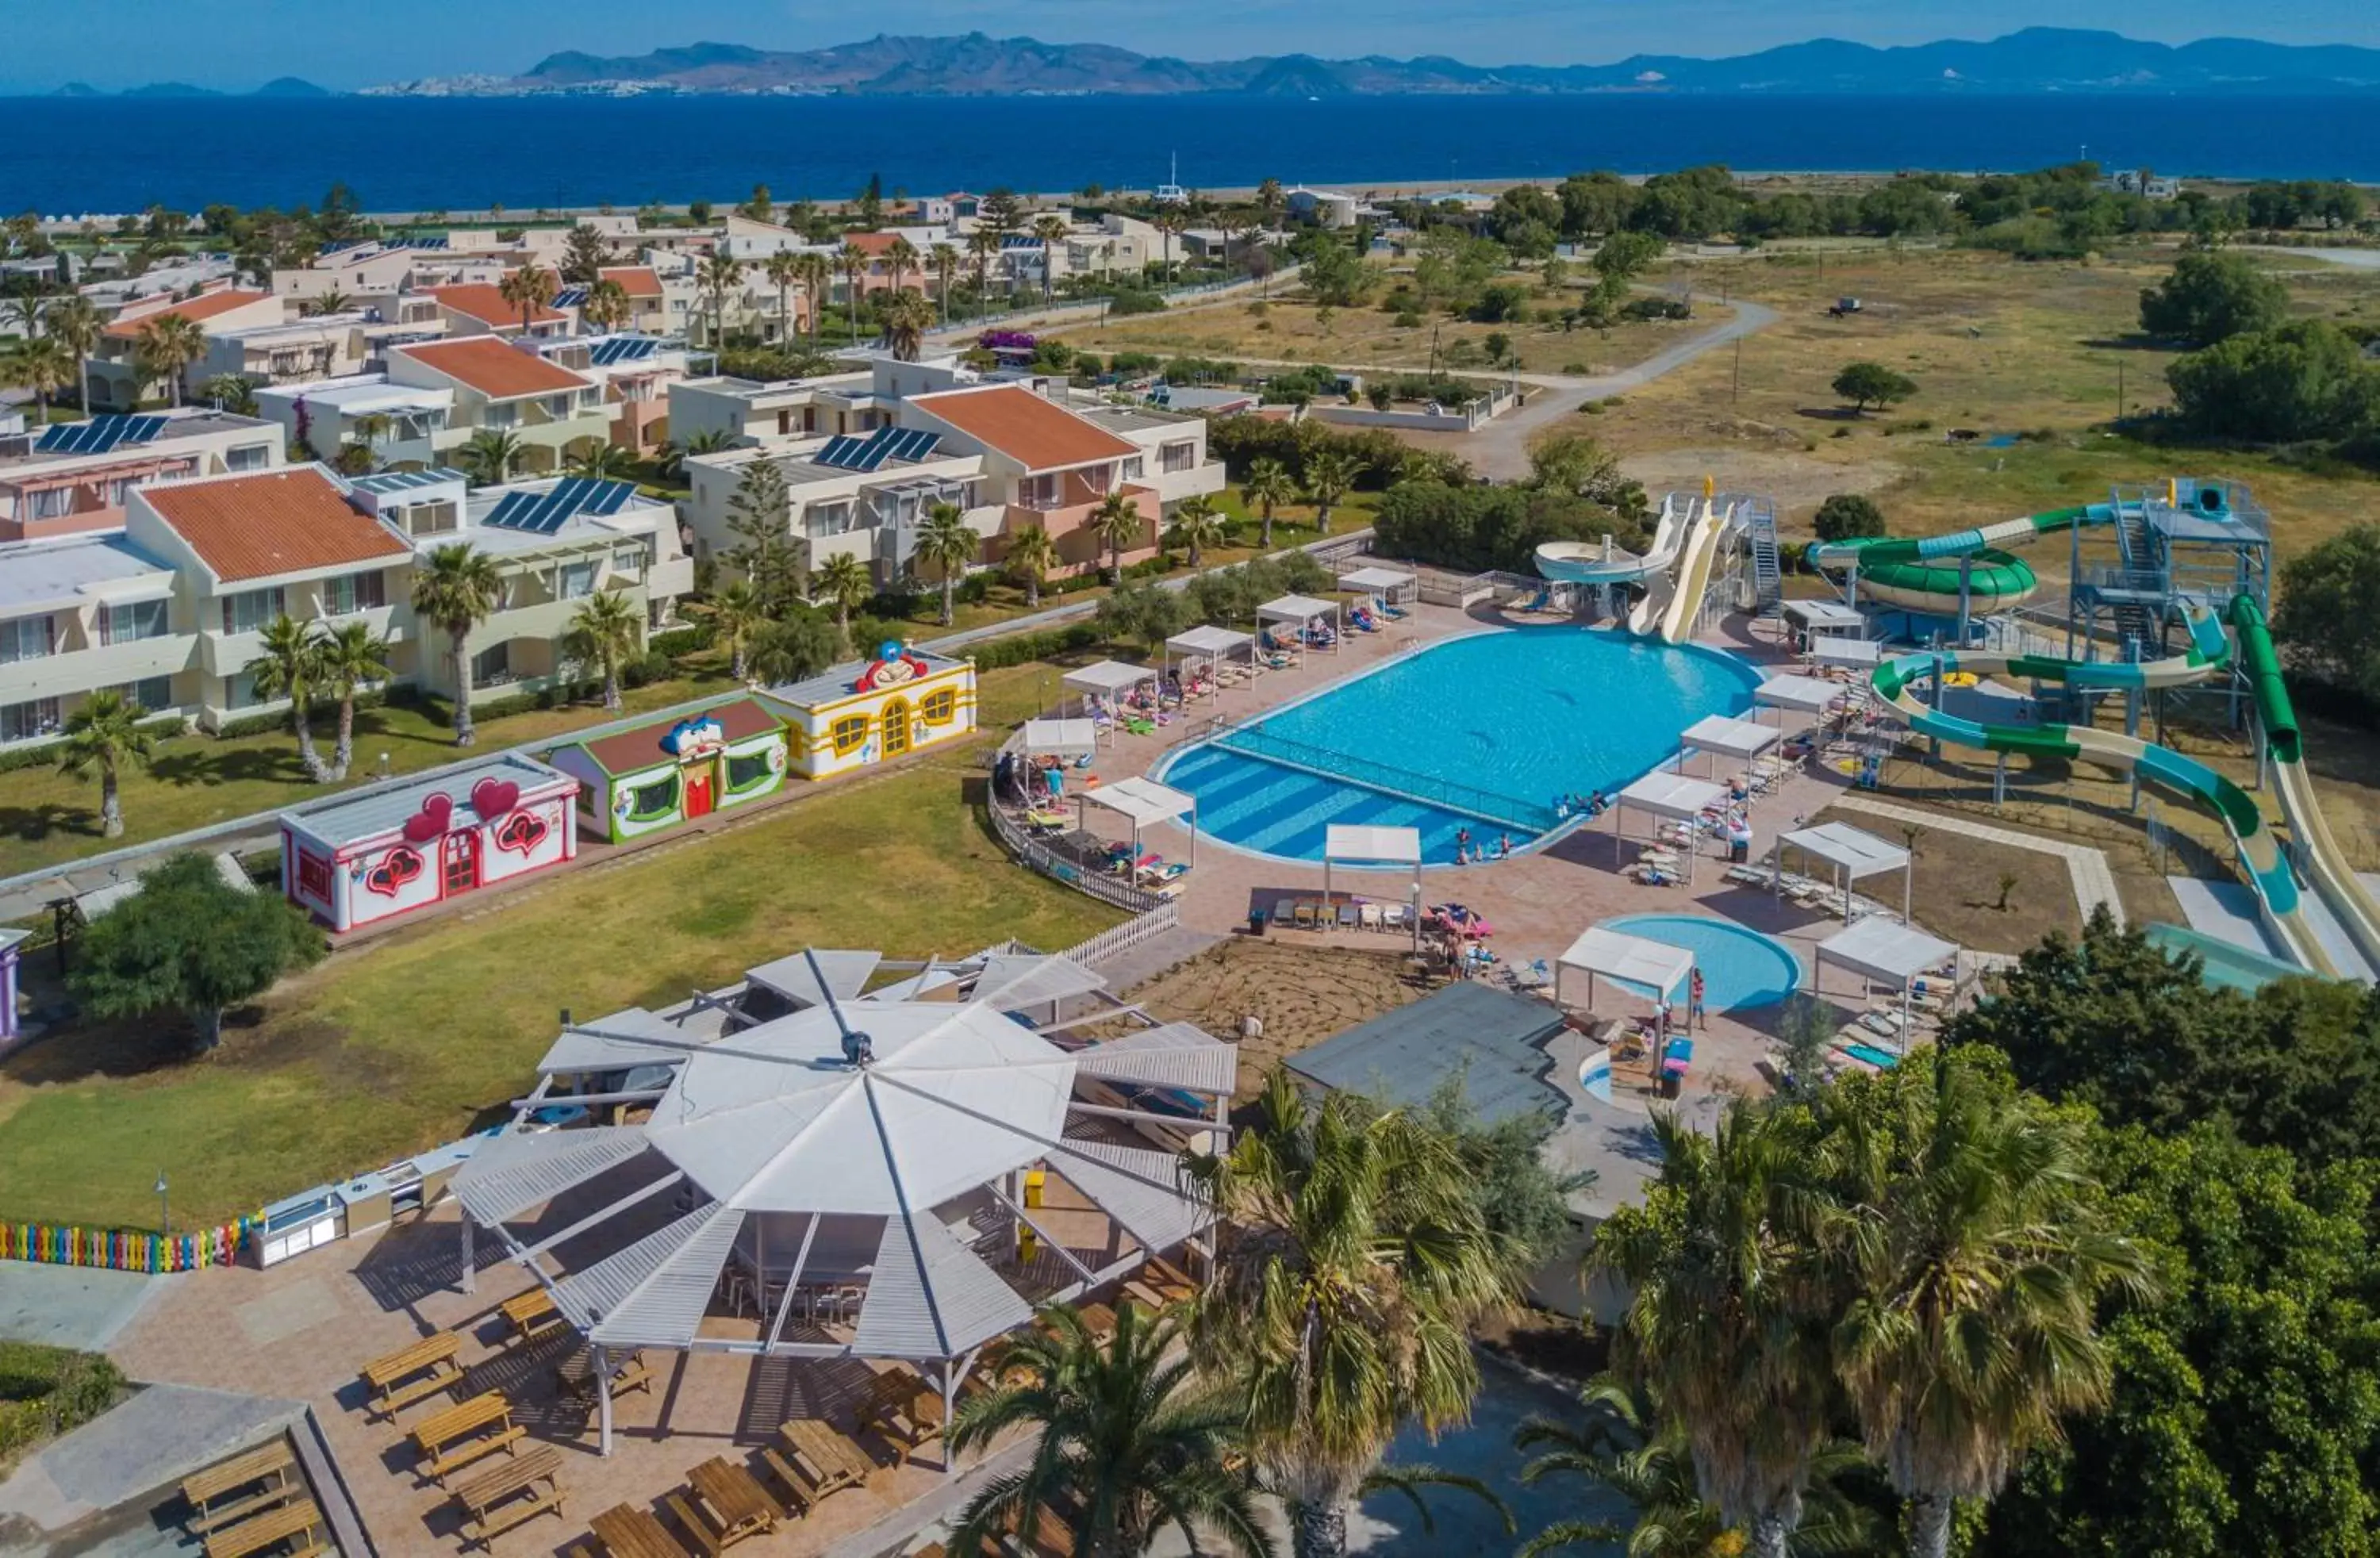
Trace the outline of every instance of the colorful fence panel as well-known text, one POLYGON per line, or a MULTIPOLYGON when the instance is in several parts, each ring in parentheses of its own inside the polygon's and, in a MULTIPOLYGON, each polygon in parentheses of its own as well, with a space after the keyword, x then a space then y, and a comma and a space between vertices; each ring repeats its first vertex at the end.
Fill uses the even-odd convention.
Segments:
POLYGON ((90 1267, 159 1274, 235 1263, 250 1231, 261 1224, 261 1214, 172 1236, 133 1230, 107 1230, 35 1223, 0 1223, 0 1258, 39 1263, 90 1267))

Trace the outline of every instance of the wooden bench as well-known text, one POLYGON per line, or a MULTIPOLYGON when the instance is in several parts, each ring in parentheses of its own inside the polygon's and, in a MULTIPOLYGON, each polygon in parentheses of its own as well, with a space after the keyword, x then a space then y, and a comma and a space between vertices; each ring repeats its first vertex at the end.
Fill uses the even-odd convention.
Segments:
POLYGON ((515 1444, 528 1434, 525 1425, 510 1424, 495 1433, 468 1440, 432 1455, 421 1463, 420 1471, 425 1478, 443 1485, 448 1475, 501 1450, 515 1455, 515 1444))
MULTIPOLYGON (((558 1390, 565 1399, 579 1405, 594 1400, 597 1394, 592 1370, 592 1348, 582 1348, 557 1363, 555 1370, 558 1390)), ((631 1389, 650 1392, 653 1372, 639 1348, 614 1366, 610 1387, 614 1398, 631 1389)))
POLYGON ((861 1427, 874 1427, 893 1445, 897 1461, 903 1465, 916 1450, 941 1438, 943 1429, 941 1394, 914 1374, 899 1369, 879 1374, 868 1386, 857 1407, 861 1427))
POLYGON ((294 1484, 285 1482, 277 1486, 214 1507, 194 1516, 186 1527, 191 1536, 203 1537, 238 1523, 263 1511, 282 1505, 302 1495, 302 1490, 294 1484))
POLYGON ((543 1445, 465 1482, 455 1496, 469 1515, 460 1529, 467 1546, 490 1546, 494 1537, 548 1511, 562 1514, 565 1497, 558 1485, 559 1454, 552 1446, 543 1445))
POLYGON ((804 1506, 813 1506, 845 1487, 864 1486, 875 1465, 864 1450, 829 1425, 817 1419, 802 1418, 783 1422, 778 1432, 784 1455, 771 1449, 764 1458, 804 1506))
POLYGON ((589 1558, 598 1558, 599 1552, 606 1558, 686 1558, 684 1547, 670 1534, 668 1528, 643 1508, 623 1503, 595 1515, 590 1523, 593 1547, 575 1549, 589 1558))
POLYGON ((310 1540, 322 1522, 320 1511, 310 1498, 302 1499, 213 1534, 206 1540, 206 1558, 247 1558, 295 1539, 304 1539, 307 1551, 321 1551, 310 1540))
POLYGON ((504 1302, 499 1308, 517 1338, 529 1342, 562 1327, 565 1324, 549 1291, 540 1285, 504 1302))
POLYGON ((455 1358, 461 1345, 458 1337, 441 1333, 367 1364, 360 1372, 373 1396, 367 1407, 368 1417, 394 1418, 401 1408, 450 1389, 462 1376, 455 1358))
MULTIPOLYGON (((192 1474, 181 1485, 182 1495, 204 1521, 216 1513, 210 1506, 225 1494, 270 1478, 285 1487, 297 1462, 289 1442, 285 1436, 192 1474)), ((193 1526, 195 1535, 213 1527, 193 1526)))
POLYGON ((698 1552, 717 1558, 724 1550, 705 1515, 699 1512, 682 1491, 674 1491, 665 1496, 664 1503, 680 1526, 695 1541, 698 1552))
POLYGON ((511 1421, 512 1403, 500 1392, 491 1391, 433 1415, 418 1424, 410 1435, 421 1455, 420 1475, 443 1485, 445 1475, 498 1449, 508 1449, 526 1430, 511 1421))

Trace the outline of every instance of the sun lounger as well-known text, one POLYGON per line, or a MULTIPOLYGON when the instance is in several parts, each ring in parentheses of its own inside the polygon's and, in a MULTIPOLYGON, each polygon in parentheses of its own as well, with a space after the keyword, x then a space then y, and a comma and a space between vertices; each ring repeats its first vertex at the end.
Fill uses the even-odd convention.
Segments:
POLYGON ((1400 903, 1391 903, 1381 907, 1382 927, 1384 931, 1402 931, 1409 922, 1409 906, 1400 903))
POLYGON ((1379 931, 1382 926, 1382 907, 1377 904, 1366 903, 1360 906, 1360 926, 1366 931, 1379 931))
POLYGON ((1301 901, 1296 904, 1293 916, 1293 924, 1299 929, 1312 929, 1316 927, 1318 906, 1311 901, 1301 901))

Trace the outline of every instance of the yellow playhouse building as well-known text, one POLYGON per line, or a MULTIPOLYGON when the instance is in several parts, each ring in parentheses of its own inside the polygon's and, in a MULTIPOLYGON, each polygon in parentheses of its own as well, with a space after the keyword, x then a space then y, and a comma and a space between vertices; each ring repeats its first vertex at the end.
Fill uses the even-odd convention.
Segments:
POLYGON ((890 639, 868 661, 846 663, 799 682, 760 689, 754 695, 786 722, 791 771, 808 779, 823 779, 885 761, 973 732, 978 725, 975 663, 929 653, 890 639))

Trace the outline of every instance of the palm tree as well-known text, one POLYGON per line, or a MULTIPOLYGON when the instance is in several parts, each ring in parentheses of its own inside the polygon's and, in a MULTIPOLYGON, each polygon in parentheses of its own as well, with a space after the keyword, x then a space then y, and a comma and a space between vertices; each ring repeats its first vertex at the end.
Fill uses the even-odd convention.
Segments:
POLYGON ((335 314, 346 310, 349 301, 347 295, 334 286, 300 304, 299 312, 306 317, 321 317, 335 314))
POLYGON ((1053 213, 1042 214, 1033 224, 1033 235, 1041 242, 1044 263, 1044 293, 1046 300, 1053 295, 1054 282, 1054 245, 1066 239, 1071 230, 1066 219, 1053 213))
POLYGON ((780 323, 786 339, 790 340, 797 328, 790 308, 790 290, 802 280, 802 256, 790 250, 779 250, 769 256, 763 265, 763 273, 767 280, 777 288, 780 323))
MULTIPOLYGON (((1577 1475, 1619 1495, 1632 1507, 1629 1526, 1578 1520, 1560 1521, 1524 1543, 1514 1558, 1536 1558, 1576 1545, 1622 1543, 1625 1558, 1738 1558, 1744 1541, 1699 1494, 1690 1451, 1679 1425, 1659 1423, 1650 1399, 1604 1376, 1583 1397, 1592 1415, 1583 1428, 1536 1416, 1524 1422, 1514 1438, 1515 1449, 1541 1451, 1520 1472, 1524 1486, 1559 1475, 1577 1475)), ((1791 1547, 1795 1554, 1872 1554, 1879 1545, 1875 1515, 1839 1491, 1834 1479, 1866 1467, 1866 1455, 1857 1443, 1834 1440, 1814 1460, 1807 1514, 1791 1547)))
POLYGON ((1785 1558, 1835 1400, 1823 1305, 1808 1296, 1820 1282, 1800 1228, 1781 1212, 1795 1208, 1805 1144, 1788 1117, 1769 1115, 1739 1100, 1708 1137, 1665 1113, 1652 1117, 1661 1171, 1645 1205, 1624 1208, 1598 1227, 1588 1259, 1591 1270, 1619 1276, 1633 1292, 1613 1340, 1614 1368, 1624 1381, 1647 1390, 1685 1430, 1700 1492, 1730 1528, 1747 1531, 1755 1558, 1785 1558))
POLYGON ((2145 1297, 2153 1284, 2141 1251, 2105 1226, 2082 1126, 1962 1060, 1928 1048, 1894 1084, 1895 1117, 1880 1131, 1846 1120, 1847 1212, 1840 1243, 1856 1296, 1836 1321, 1833 1346, 1838 1370, 1856 1409, 1867 1447, 1908 1504, 1911 1558, 1946 1558, 1955 1501, 1991 1499, 2031 1451, 2058 1439, 2058 1418, 2103 1406, 2110 1392, 2111 1357, 2094 1322, 2101 1294, 2113 1285, 2145 1297))
POLYGON ((1200 568, 1204 549, 1221 544, 1227 534, 1226 522, 1211 500, 1203 494, 1192 494, 1178 505, 1168 531, 1168 544, 1186 547, 1188 566, 1195 570, 1200 568))
POLYGON ((35 393, 43 426, 51 421, 51 396, 67 386, 76 370, 75 361, 66 347, 55 338, 39 337, 27 340, 0 364, 7 381, 35 393))
POLYGON ((636 456, 629 450, 616 444, 605 443, 585 448, 568 463, 569 473, 575 477, 601 480, 624 480, 631 474, 636 463, 636 456))
POLYGON ((369 622, 347 622, 330 628, 318 639, 316 675, 320 689, 339 702, 338 723, 331 778, 344 781, 352 762, 356 695, 364 688, 388 681, 395 675, 387 661, 393 650, 388 640, 374 633, 369 622))
POLYGON ((875 588, 867 566, 853 553, 840 552, 829 556, 813 572, 810 583, 810 599, 832 605, 833 612, 841 654, 852 653, 849 624, 851 612, 871 596, 875 588))
POLYGON ((956 505, 941 501, 929 506, 915 537, 915 554, 934 567, 941 585, 941 626, 948 627, 953 623, 955 584, 979 554, 980 537, 965 521, 963 510, 956 505))
POLYGON ((204 357, 206 345, 202 327, 196 322, 176 311, 158 315, 140 327, 136 338, 135 359, 144 381, 167 380, 172 406, 182 405, 183 377, 188 367, 204 357))
POLYGON ((916 248, 905 237, 896 234, 887 246, 883 256, 888 271, 892 286, 897 292, 902 288, 907 274, 921 268, 921 258, 916 248))
POLYGON ((1285 193, 1279 179, 1269 177, 1261 181, 1256 190, 1257 203, 1268 221, 1277 225, 1280 214, 1285 206, 1285 193))
POLYGON ((114 689, 102 689, 88 694, 79 708, 66 719, 57 754, 57 772, 68 778, 82 779, 96 769, 101 782, 101 814, 103 837, 119 838, 125 831, 119 787, 121 775, 128 768, 147 766, 155 753, 152 736, 139 725, 146 711, 114 689))
POLYGON ((383 412, 367 412, 357 415, 346 426, 351 445, 364 451, 368 456, 374 456, 379 444, 394 431, 396 424, 393 415, 383 412))
POLYGON ((470 712, 471 669, 467 642, 470 632, 493 613, 505 590, 493 558, 465 542, 436 546, 416 567, 411 596, 412 610, 423 619, 445 630, 455 683, 453 725, 458 748, 475 744, 476 733, 470 712))
POLYGON ((1038 525, 1027 525, 1015 531, 1010 539, 1004 563, 1011 572, 1022 579, 1026 587, 1027 608, 1038 608, 1043 579, 1062 560, 1060 552, 1045 528, 1038 525))
POLYGON ((699 284, 710 301, 713 320, 711 347, 715 350, 723 345, 725 331, 725 311, 728 296, 740 286, 744 270, 743 262, 721 249, 704 259, 699 273, 699 284))
POLYGON ((929 262, 937 280, 937 302, 941 325, 946 327, 950 324, 950 290, 953 278, 959 265, 961 257, 958 250, 950 243, 939 242, 932 246, 928 257, 929 262))
POLYGON ((1127 542, 1137 545, 1143 534, 1143 523, 1135 500, 1119 489, 1103 496, 1091 512, 1089 525, 1099 542, 1110 550, 1112 581, 1121 581, 1121 553, 1127 542))
MULTIPOLYGON (((1283 1499, 1297 1558, 1327 1558, 1345 1552, 1347 1508, 1372 1479, 1389 1442, 1409 1418, 1432 1434, 1466 1421, 1480 1380, 1468 1333, 1473 1323, 1511 1305, 1516 1279, 1482 1211, 1457 1141, 1411 1111, 1384 1109, 1355 1092, 1336 1092, 1310 1104, 1282 1068, 1274 1070, 1257 1123, 1235 1139, 1226 1155, 1188 1158, 1184 1169, 1221 1215, 1217 1279, 1192 1305, 1191 1346, 1202 1369, 1242 1403, 1250 1449, 1269 1488, 1283 1499)), ((1407 1468, 1401 1479, 1458 1481, 1407 1468)))
POLYGON ((691 604, 688 609, 710 623, 712 643, 725 647, 731 656, 731 677, 740 683, 746 680, 747 653, 757 634, 769 619, 764 604, 747 578, 735 578, 717 590, 708 600, 691 604))
POLYGON ((935 324, 932 307, 917 289, 902 288, 884 299, 880 311, 887 343, 896 360, 914 362, 920 358, 925 335, 935 324))
POLYGON ((202 398, 235 415, 254 416, 258 408, 254 395, 254 382, 242 373, 218 373, 202 382, 200 392, 202 398))
POLYGON ((500 484, 508 480, 514 468, 526 452, 526 445, 516 434, 503 428, 481 428, 474 432, 455 452, 458 464, 481 482, 500 484))
POLYGON ((809 333, 814 343, 818 337, 821 321, 821 314, 833 268, 832 261, 822 252, 808 250, 796 255, 796 275, 805 292, 809 333))
POLYGON ((73 354, 77 360, 77 403, 88 409, 90 397, 89 382, 89 359, 104 335, 104 323, 93 303, 78 294, 54 299, 42 311, 47 335, 73 354))
POLYGON ((1039 1328, 1021 1333, 1000 1351, 996 1384, 958 1407, 947 1436, 953 1454, 992 1444, 1014 1429, 1036 1430, 1035 1453, 1020 1469, 991 1479, 969 1501, 947 1545, 961 1553, 987 1551, 1003 1530, 1031 1532, 1045 1509, 1057 1515, 1074 1535, 1073 1550, 1087 1558, 1140 1558, 1169 1528, 1200 1552, 1200 1528, 1219 1530, 1229 1549, 1248 1558, 1269 1558, 1275 1549, 1258 1522, 1253 1488, 1245 1473, 1233 1470, 1239 1405, 1200 1386, 1175 1346, 1179 1321, 1127 1304, 1119 1307, 1114 1333, 1104 1345, 1069 1306, 1044 1308, 1039 1328))
POLYGON ((1265 456, 1252 462, 1243 490, 1244 502, 1257 505, 1262 524, 1260 548, 1269 553, 1273 543, 1273 527, 1276 506, 1297 502, 1302 492, 1281 461, 1265 456))
POLYGON ((591 326, 603 333, 614 332, 625 325, 633 311, 633 303, 625 286, 617 281, 608 278, 599 278, 589 286, 586 298, 580 307, 582 318, 591 326))
POLYGON ((260 654, 243 667, 259 697, 267 700, 286 698, 300 760, 309 775, 319 784, 332 777, 314 748, 310 727, 310 700, 320 681, 320 659, 312 623, 297 621, 285 613, 264 625, 258 637, 260 654))
POLYGON ((536 312, 550 304, 557 293, 558 282, 554 273, 538 265, 522 265, 507 273, 498 283, 498 291, 504 300, 520 311, 521 332, 525 335, 531 329, 536 312))
POLYGON ((666 441, 658 453, 663 476, 675 479, 683 476, 687 456, 716 453, 735 446, 735 434, 724 429, 707 429, 690 435, 682 444, 675 440, 666 441))
POLYGON ((1000 235, 986 227, 979 227, 968 236, 967 251, 974 262, 978 303, 978 318, 981 318, 988 310, 989 266, 991 261, 1002 250, 1000 235))
POLYGON ((835 266, 845 280, 848 325, 852 340, 857 340, 856 309, 863 280, 868 270, 869 259, 868 252, 854 242, 846 241, 835 255, 835 266))
POLYGON ((1305 488, 1317 507, 1317 529, 1318 534, 1328 534, 1332 507, 1346 495, 1365 469, 1364 465, 1353 456, 1324 449, 1309 456, 1305 463, 1305 488))
POLYGON ((1174 277, 1172 257, 1173 241, 1176 235, 1186 229, 1188 223, 1186 213, 1178 208, 1169 208, 1157 213, 1151 220, 1161 235, 1163 261, 1162 269, 1164 284, 1170 285, 1174 277))
POLYGON ((568 651, 574 658, 599 665, 603 682, 603 703, 606 710, 616 713, 622 707, 619 676, 620 666, 641 647, 644 615, 622 590, 607 590, 589 596, 574 614, 565 638, 568 651))

